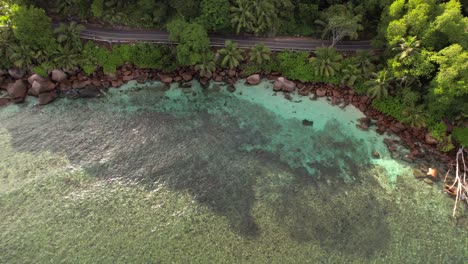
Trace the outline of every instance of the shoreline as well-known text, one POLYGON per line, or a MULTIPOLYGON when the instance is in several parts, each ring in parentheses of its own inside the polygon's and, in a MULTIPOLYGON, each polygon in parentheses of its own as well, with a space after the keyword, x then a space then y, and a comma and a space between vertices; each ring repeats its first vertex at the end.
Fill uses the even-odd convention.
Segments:
POLYGON ((453 157, 436 149, 437 142, 430 137, 427 129, 409 127, 380 112, 372 106, 372 98, 365 95, 359 95, 350 87, 325 83, 314 83, 285 80, 278 71, 267 74, 254 74, 246 77, 240 70, 225 70, 218 68, 211 76, 200 76, 191 68, 182 68, 170 73, 165 73, 157 70, 141 69, 129 64, 125 64, 117 69, 116 73, 111 75, 104 74, 102 69, 98 69, 89 76, 79 69, 67 72, 60 70, 53 70, 47 79, 36 74, 30 74, 13 69, 0 75, 0 91, 5 90, 10 98, 0 96, 0 107, 15 103, 22 103, 27 95, 38 97, 40 106, 53 102, 57 98, 65 97, 70 98, 89 98, 101 96, 101 90, 106 91, 113 88, 118 88, 131 80, 141 84, 152 81, 159 81, 167 85, 178 83, 181 88, 190 88, 192 80, 198 80, 203 88, 207 88, 210 81, 226 83, 228 92, 235 92, 235 84, 243 78, 248 85, 255 85, 266 79, 273 84, 273 92, 282 93, 286 100, 291 100, 290 94, 295 93, 313 100, 320 97, 326 98, 333 105, 343 108, 349 105, 353 105, 366 116, 358 120, 357 127, 365 132, 371 127, 375 127, 378 134, 396 135, 401 140, 393 140, 386 137, 384 141, 393 158, 413 164, 421 168, 413 175, 418 178, 439 181, 454 161, 453 157), (425 174, 438 161, 444 164, 443 168, 439 168, 440 174, 434 178, 425 174), (408 154, 402 153, 398 150, 400 145, 410 150, 408 154))

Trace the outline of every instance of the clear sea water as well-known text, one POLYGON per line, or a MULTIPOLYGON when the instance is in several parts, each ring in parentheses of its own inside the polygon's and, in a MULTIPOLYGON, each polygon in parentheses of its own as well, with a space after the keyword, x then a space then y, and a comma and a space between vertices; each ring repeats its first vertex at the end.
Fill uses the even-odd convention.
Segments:
POLYGON ((414 178, 409 164, 393 160, 382 141, 383 137, 373 131, 365 132, 355 127, 363 115, 351 105, 342 110, 323 99, 315 101, 295 95, 291 101, 273 92, 270 83, 264 82, 256 86, 247 86, 240 82, 232 94, 226 91, 226 85, 212 83, 208 89, 203 89, 196 83, 190 88, 167 87, 159 83, 138 84, 131 83, 105 93, 101 98, 71 100, 63 99, 39 108, 31 98, 23 105, 12 105, 0 110, 0 263, 51 262, 108 263, 422 263, 468 263, 468 227, 466 216, 456 220, 451 217, 453 201, 442 192, 440 184, 429 185, 414 178), (374 150, 379 152, 381 159, 371 158, 374 150), (314 121, 312 126, 304 126, 303 120, 314 121))

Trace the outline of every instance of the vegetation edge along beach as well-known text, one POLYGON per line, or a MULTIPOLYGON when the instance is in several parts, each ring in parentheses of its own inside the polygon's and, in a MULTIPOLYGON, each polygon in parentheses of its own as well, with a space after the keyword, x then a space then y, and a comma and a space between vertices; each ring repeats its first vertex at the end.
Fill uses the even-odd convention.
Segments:
MULTIPOLYGON (((51 103, 56 97, 98 97, 102 90, 119 86, 131 80, 142 82, 157 80, 165 83, 180 82, 187 86, 194 77, 206 86, 210 80, 232 84, 244 77, 249 84, 256 84, 264 77, 274 82, 274 90, 286 94, 296 92, 304 96, 320 97, 328 96, 333 104, 345 106, 351 104, 360 109, 368 118, 361 120, 360 129, 367 130, 371 124, 377 125, 377 133, 396 133, 411 152, 403 156, 397 153, 395 157, 411 162, 430 156, 443 160, 447 166, 440 171, 451 171, 454 178, 446 180, 446 191, 458 198, 461 194, 466 195, 466 186, 453 189, 457 179, 459 155, 468 144, 467 110, 468 94, 468 42, 466 8, 457 0, 441 2, 433 0, 415 1, 338 1, 335 5, 323 0, 312 3, 297 1, 235 1, 219 0, 158 2, 150 1, 137 1, 129 8, 124 1, 82 0, 73 2, 61 1, 3 1, 0 12, 2 17, 0 61, 1 74, 0 105, 23 102, 27 95, 38 96, 40 105, 51 103), (276 35, 316 37, 330 40, 330 46, 319 48, 315 52, 273 51, 266 45, 258 43, 250 49, 240 50, 234 41, 226 41, 224 48, 214 49, 210 44, 208 32, 272 37, 276 35), (112 44, 81 40, 80 33, 88 23, 97 23, 110 28, 125 27, 165 29, 169 32, 169 40, 178 45, 162 45, 146 43, 112 44), (342 54, 333 47, 344 39, 370 39, 378 52, 358 51, 342 54), (51 20, 64 22, 52 28, 51 20)), ((429 178, 440 179, 442 175, 423 167, 429 178)), ((395 141, 386 140, 389 150, 396 152, 395 141)))

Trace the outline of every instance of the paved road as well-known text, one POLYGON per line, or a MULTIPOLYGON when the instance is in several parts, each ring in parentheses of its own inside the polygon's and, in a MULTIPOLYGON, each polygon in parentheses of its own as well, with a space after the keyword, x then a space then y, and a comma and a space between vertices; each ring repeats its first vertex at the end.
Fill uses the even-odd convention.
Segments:
MULTIPOLYGON (((230 39, 238 43, 240 48, 248 48, 253 46, 258 43, 262 43, 274 50, 293 50, 312 51, 323 46, 331 45, 329 41, 320 40, 309 38, 282 37, 272 38, 247 37, 241 36, 224 36, 214 34, 210 36, 211 45, 214 47, 223 47, 226 40, 230 39)), ((168 33, 164 31, 153 30, 105 29, 91 26, 87 26, 87 28, 81 32, 81 38, 114 43, 143 42, 148 42, 166 44, 175 44, 168 40, 168 33)), ((345 51, 368 50, 372 49, 369 41, 343 41, 334 46, 339 50, 345 51)))

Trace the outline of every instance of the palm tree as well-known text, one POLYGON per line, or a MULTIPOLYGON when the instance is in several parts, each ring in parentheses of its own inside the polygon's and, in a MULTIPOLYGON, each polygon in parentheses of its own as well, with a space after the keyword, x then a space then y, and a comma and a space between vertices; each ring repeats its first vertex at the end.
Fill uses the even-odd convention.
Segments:
POLYGON ((7 28, 0 28, 0 54, 5 57, 8 58, 13 53, 16 39, 15 38, 11 29, 7 28))
POLYGON ((15 45, 13 48, 12 54, 11 54, 10 58, 15 66, 22 69, 28 68, 33 64, 33 60, 35 55, 34 51, 28 46, 15 45))
POLYGON ((392 49, 398 51, 397 55, 395 56, 400 60, 402 60, 408 57, 413 54, 419 53, 420 49, 420 41, 416 39, 418 38, 415 36, 410 36, 407 38, 401 38, 399 41, 399 46, 392 49))
POLYGON ((375 69, 375 66, 372 61, 372 55, 367 51, 366 51, 360 50, 362 51, 358 51, 355 58, 356 58, 356 67, 360 70, 361 74, 365 75, 370 73, 371 72, 375 69))
POLYGON ((205 76, 210 75, 215 71, 216 67, 213 57, 213 55, 210 51, 209 53, 203 54, 199 63, 195 67, 195 69, 199 71, 201 76, 205 76))
POLYGON ((252 4, 254 19, 251 30, 257 35, 262 32, 264 32, 273 27, 273 23, 276 19, 275 5, 271 1, 267 0, 255 0, 252 4))
POLYGON ((221 49, 218 53, 223 57, 221 61, 221 65, 226 68, 226 65, 229 69, 233 69, 236 68, 243 59, 241 52, 237 47, 238 47, 237 43, 235 43, 229 40, 228 39, 225 43, 225 48, 221 49))
POLYGON ((250 56, 249 60, 258 64, 259 65, 261 65, 263 62, 268 61, 272 58, 270 57, 271 51, 271 49, 267 47, 262 43, 259 43, 250 49, 249 58, 250 56))
POLYGON ((316 57, 309 58, 313 64, 315 68, 315 75, 329 77, 334 76, 336 72, 340 69, 342 57, 334 48, 330 47, 326 47, 320 48, 315 52, 316 57))
POLYGON ((79 64, 80 64, 80 57, 81 59, 80 53, 73 49, 70 49, 68 46, 62 47, 60 45, 55 56, 53 60, 54 64, 61 68, 65 70, 70 70, 72 69, 79 64))
POLYGON ((426 119, 422 105, 418 106, 417 107, 414 103, 404 110, 402 114, 403 116, 402 122, 410 126, 420 128, 426 126, 426 119))
POLYGON ((73 49, 81 50, 82 46, 82 43, 79 36, 80 33, 85 27, 73 21, 68 25, 61 23, 54 31, 55 34, 57 34, 57 41, 61 44, 70 48, 75 48, 73 49))
POLYGON ((390 87, 390 82, 392 78, 387 77, 387 73, 386 69, 385 71, 381 71, 378 73, 371 73, 372 79, 366 82, 365 85, 369 87, 367 93, 373 98, 379 98, 388 96, 388 92, 390 87))
POLYGON ((242 29, 246 29, 249 30, 251 29, 253 25, 252 24, 255 18, 253 13, 252 10, 251 4, 249 1, 245 0, 236 0, 235 2, 235 6, 231 7, 231 23, 235 26, 236 30, 236 33, 239 34, 242 29))
POLYGON ((354 85, 356 81, 360 78, 361 78, 361 73, 360 69, 355 66, 357 65, 352 64, 348 64, 340 71, 343 73, 342 84, 344 84, 348 86, 350 86, 354 85))

